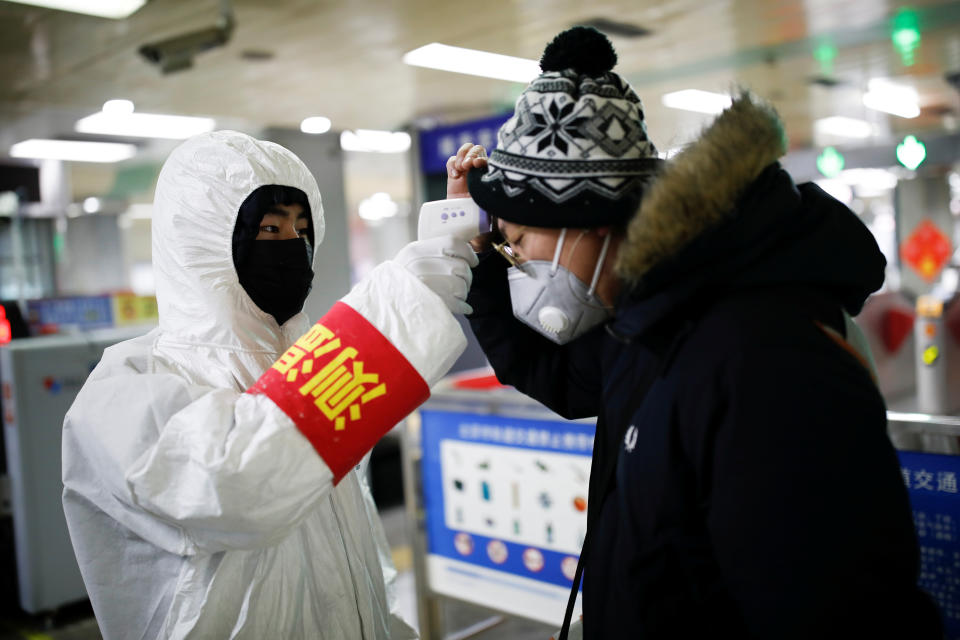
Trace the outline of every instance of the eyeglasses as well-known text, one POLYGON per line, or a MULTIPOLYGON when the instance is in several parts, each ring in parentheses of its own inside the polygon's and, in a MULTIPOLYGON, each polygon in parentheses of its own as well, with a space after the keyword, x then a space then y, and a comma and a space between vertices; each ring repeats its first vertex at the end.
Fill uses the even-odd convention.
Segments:
POLYGON ((508 242, 504 241, 503 243, 492 242, 492 246, 500 255, 504 257, 511 266, 522 269, 522 264, 514 252, 514 251, 508 242))

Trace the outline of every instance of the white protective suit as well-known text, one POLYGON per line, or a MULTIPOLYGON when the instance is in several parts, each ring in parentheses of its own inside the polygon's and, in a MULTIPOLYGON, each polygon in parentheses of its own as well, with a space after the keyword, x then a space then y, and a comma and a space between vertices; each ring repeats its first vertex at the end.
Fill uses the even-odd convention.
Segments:
MULTIPOLYGON (((325 229, 317 184, 303 163, 285 148, 230 131, 193 137, 175 150, 163 167, 156 190, 153 224, 153 260, 160 320, 158 330, 107 349, 65 418, 63 437, 63 503, 76 556, 104 639, 188 638, 375 639, 416 637, 416 633, 391 610, 384 574, 393 572, 381 523, 353 456, 339 478, 303 433, 306 418, 291 419, 268 395, 246 392, 310 325, 302 311, 281 326, 252 302, 239 283, 232 259, 232 234, 241 202, 257 187, 274 183, 300 188, 309 198, 318 248, 325 229)), ((466 345, 463 333, 441 299, 402 267, 387 261, 341 300, 392 343, 428 386, 439 380, 466 345)), ((376 426, 363 452, 399 419, 376 426)), ((389 392, 367 406, 394 402, 389 392)), ((351 438, 352 421, 341 433, 351 438)), ((366 354, 368 368, 377 354, 366 354)))

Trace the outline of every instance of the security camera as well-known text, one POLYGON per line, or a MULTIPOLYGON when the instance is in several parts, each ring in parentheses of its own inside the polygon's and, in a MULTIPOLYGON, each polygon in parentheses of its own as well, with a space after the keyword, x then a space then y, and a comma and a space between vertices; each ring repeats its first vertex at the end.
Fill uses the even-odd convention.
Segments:
POLYGON ((946 82, 959 92, 960 90, 960 70, 945 73, 944 77, 946 82))
POLYGON ((218 25, 194 31, 157 42, 144 44, 138 51, 147 61, 160 67, 163 74, 168 74, 187 69, 192 67, 194 56, 210 49, 224 45, 231 39, 234 23, 229 0, 224 0, 221 4, 221 19, 218 25))

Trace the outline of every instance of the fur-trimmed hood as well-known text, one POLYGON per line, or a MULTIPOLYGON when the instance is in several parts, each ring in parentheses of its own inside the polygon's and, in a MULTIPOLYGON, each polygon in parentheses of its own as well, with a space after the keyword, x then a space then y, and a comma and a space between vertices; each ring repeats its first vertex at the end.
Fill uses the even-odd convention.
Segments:
POLYGON ((649 188, 619 247, 616 268, 625 285, 618 308, 615 330, 636 335, 682 307, 688 309, 714 292, 759 287, 800 287, 819 291, 821 296, 843 307, 849 313, 856 316, 868 295, 883 284, 885 260, 870 232, 851 210, 812 183, 797 185, 777 161, 786 148, 782 123, 771 106, 744 92, 706 129, 701 138, 671 160, 649 188))
POLYGON ((786 140, 783 125, 773 107, 748 93, 741 93, 733 102, 706 130, 699 139, 673 158, 657 179, 647 190, 639 210, 628 225, 628 235, 618 255, 617 272, 629 283, 637 282, 659 262, 672 256, 706 230, 719 224, 734 214, 736 201, 766 167, 777 161, 786 151, 786 140))

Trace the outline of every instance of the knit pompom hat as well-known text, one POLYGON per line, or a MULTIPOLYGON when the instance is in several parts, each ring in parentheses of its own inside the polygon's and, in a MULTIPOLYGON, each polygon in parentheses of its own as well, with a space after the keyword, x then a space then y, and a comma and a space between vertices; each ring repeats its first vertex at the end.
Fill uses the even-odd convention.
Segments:
POLYGON ((490 155, 487 169, 468 173, 469 192, 475 201, 491 215, 520 224, 543 227, 596 227, 627 222, 636 211, 644 187, 660 169, 656 148, 647 135, 641 101, 630 85, 612 70, 618 58, 608 38, 591 27, 575 27, 559 34, 546 48, 539 64, 543 73, 531 82, 517 101, 514 115, 498 130, 498 146, 490 155))

